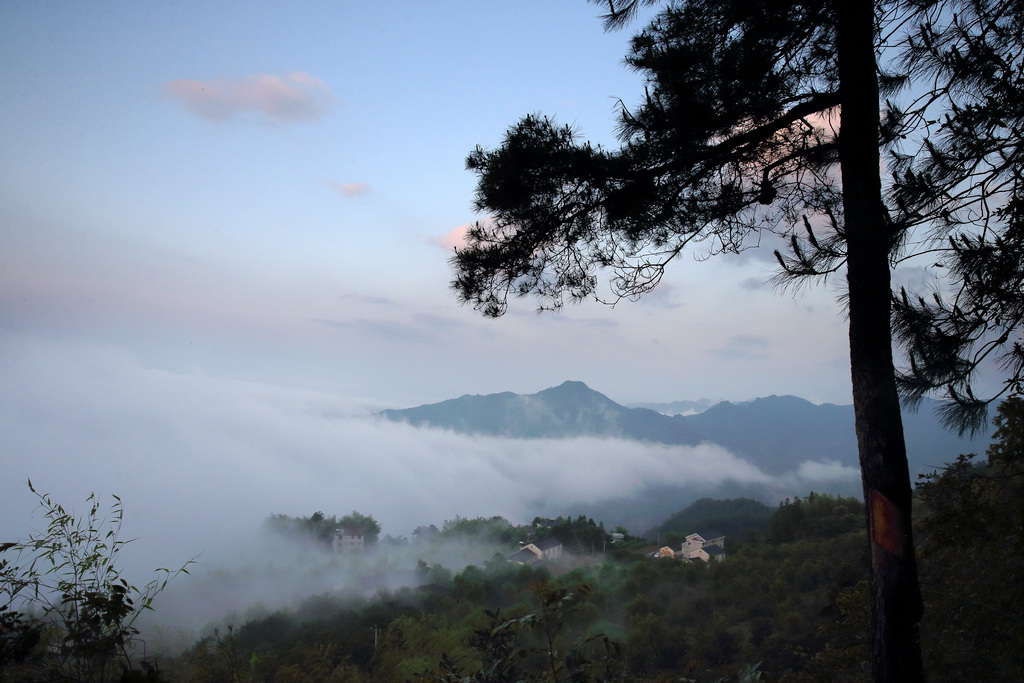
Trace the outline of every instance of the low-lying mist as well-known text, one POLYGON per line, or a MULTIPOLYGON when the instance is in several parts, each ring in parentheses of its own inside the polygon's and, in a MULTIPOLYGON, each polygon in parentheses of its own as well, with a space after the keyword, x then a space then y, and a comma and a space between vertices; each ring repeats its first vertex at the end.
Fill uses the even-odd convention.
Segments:
MULTIPOLYGON (((271 607, 337 587, 349 571, 334 560, 269 541, 262 533, 262 522, 271 514, 308 515, 316 511, 341 515, 355 510, 373 516, 382 526, 381 536, 408 537, 417 526, 443 523, 456 517, 501 516, 518 525, 537 517, 573 513, 608 500, 638 496, 651 486, 675 485, 693 491, 693 499, 722 484, 753 485, 781 496, 806 493, 809 487, 858 481, 858 472, 844 466, 810 463, 783 477, 772 477, 714 444, 680 447, 607 439, 524 440, 476 437, 388 422, 372 416, 380 405, 319 391, 147 368, 123 350, 0 336, 0 424, 3 476, 0 480, 0 539, 21 537, 44 521, 32 515, 36 502, 24 483, 27 479, 68 507, 83 509, 88 492, 120 495, 125 507, 125 538, 132 537, 128 571, 136 581, 157 566, 175 567, 196 556, 192 577, 180 577, 174 587, 176 607, 156 607, 185 614, 184 604, 203 605, 203 612, 241 611, 258 601, 271 607), (233 578, 206 594, 220 571, 233 578), (197 603, 184 600, 191 586, 195 586, 197 603)), ((486 559, 495 549, 464 548, 433 560, 451 568, 486 559)), ((403 555, 377 555, 391 570, 415 567, 414 546, 403 555)), ((603 519, 608 528, 622 520, 603 519)))
POLYGON ((242 624, 252 617, 280 609, 295 610, 310 596, 329 594, 343 598, 370 598, 382 590, 388 591, 430 583, 436 572, 456 573, 471 564, 482 565, 497 553, 507 553, 509 549, 492 539, 484 538, 422 542, 406 539, 387 539, 358 553, 336 553, 305 538, 288 539, 265 530, 253 534, 245 546, 223 547, 203 555, 189 568, 190 575, 177 577, 158 600, 155 613, 146 619, 147 624, 156 624, 192 632, 208 632, 211 628, 242 624))

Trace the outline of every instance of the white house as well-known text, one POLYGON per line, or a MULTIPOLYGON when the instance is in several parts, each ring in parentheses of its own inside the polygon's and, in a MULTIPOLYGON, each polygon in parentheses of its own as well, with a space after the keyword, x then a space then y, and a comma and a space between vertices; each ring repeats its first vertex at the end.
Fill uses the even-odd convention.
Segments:
POLYGON ((336 529, 334 537, 332 541, 332 548, 335 553, 350 553, 362 551, 364 546, 364 532, 362 528, 354 527, 345 527, 340 529, 336 529))

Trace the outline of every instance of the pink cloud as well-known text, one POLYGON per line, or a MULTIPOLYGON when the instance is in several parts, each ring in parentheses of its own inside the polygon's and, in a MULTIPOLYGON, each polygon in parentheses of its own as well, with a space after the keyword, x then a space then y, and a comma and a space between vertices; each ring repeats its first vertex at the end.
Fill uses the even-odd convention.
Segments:
POLYGON ((328 181, 329 186, 344 197, 362 196, 370 193, 369 185, 363 182, 343 183, 335 181, 328 181))
POLYGON ((181 79, 169 82, 164 85, 165 92, 178 99, 191 111, 202 118, 216 122, 224 122, 242 114, 251 113, 262 115, 267 121, 281 123, 311 121, 321 117, 328 111, 335 101, 329 87, 319 79, 303 71, 281 76, 266 74, 254 74, 241 79, 216 79, 204 81, 181 79))
POLYGON ((440 236, 434 237, 430 241, 448 251, 452 251, 453 249, 463 247, 466 243, 465 238, 467 230, 472 226, 469 224, 464 224, 454 228, 448 232, 440 236))

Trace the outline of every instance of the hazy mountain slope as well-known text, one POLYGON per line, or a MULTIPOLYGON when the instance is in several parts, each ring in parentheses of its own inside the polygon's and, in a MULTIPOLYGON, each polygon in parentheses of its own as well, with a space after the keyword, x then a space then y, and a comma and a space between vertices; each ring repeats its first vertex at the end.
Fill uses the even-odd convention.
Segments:
POLYGON ((669 417, 648 409, 630 409, 618 404, 580 382, 567 381, 558 386, 528 395, 506 393, 487 395, 465 395, 459 398, 402 410, 387 410, 380 412, 385 418, 418 426, 431 426, 469 433, 520 438, 560 438, 580 436, 604 436, 671 444, 696 444, 704 439, 681 417, 669 417))
POLYGON ((986 428, 981 436, 973 439, 959 438, 955 432, 944 429, 935 414, 935 408, 939 403, 925 399, 917 412, 903 409, 903 421, 912 481, 916 481, 917 474, 931 472, 955 460, 958 455, 969 453, 984 454, 991 442, 992 427, 986 428))
POLYGON ((634 403, 626 404, 630 408, 646 408, 667 415, 690 415, 702 412, 714 405, 720 402, 705 398, 696 401, 688 400, 683 400, 664 403, 634 403))
POLYGON ((852 466, 857 464, 858 458, 852 406, 818 405, 794 396, 772 396, 743 403, 722 402, 701 413, 684 418, 707 439, 756 464, 771 475, 793 470, 805 461, 835 461, 852 466))
MULTIPOLYGON (((858 467, 853 405, 816 404, 794 396, 772 396, 741 403, 722 402, 698 414, 669 416, 646 408, 626 408, 582 383, 572 381, 527 396, 510 393, 469 396, 403 410, 385 410, 381 416, 419 426, 429 425, 461 432, 518 438, 567 438, 581 436, 612 437, 677 445, 692 445, 705 441, 718 444, 772 475, 792 472, 804 462, 836 462, 849 467, 858 467)), ((984 452, 990 439, 986 438, 969 441, 943 429, 935 417, 932 404, 926 401, 917 413, 904 412, 905 431, 912 479, 955 459, 962 452, 984 452)))
MULTIPOLYGON (((805 461, 836 461, 849 466, 859 466, 853 406, 817 405, 795 396, 772 396, 744 403, 721 403, 700 414, 687 417, 693 427, 709 440, 756 464, 768 473, 779 474, 790 471, 805 461)), ((932 471, 955 459, 961 453, 985 451, 990 440, 987 436, 971 440, 944 429, 934 413, 936 402, 925 400, 917 412, 904 410, 903 418, 908 460, 912 480, 916 481, 917 475, 932 471)))

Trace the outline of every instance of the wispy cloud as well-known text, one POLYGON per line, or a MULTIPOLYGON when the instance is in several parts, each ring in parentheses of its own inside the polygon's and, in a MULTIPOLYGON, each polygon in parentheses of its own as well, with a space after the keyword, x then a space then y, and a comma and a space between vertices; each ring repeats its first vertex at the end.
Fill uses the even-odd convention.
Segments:
POLYGON ((580 318, 574 321, 577 324, 591 328, 604 329, 611 329, 620 328, 621 324, 618 320, 614 320, 606 317, 587 317, 583 318, 580 318))
POLYGON ((347 320, 325 319, 310 319, 312 323, 341 329, 359 335, 397 343, 419 340, 423 341, 432 338, 435 334, 421 326, 415 326, 389 320, 381 319, 355 318, 347 320))
POLYGON ((858 468, 844 465, 836 461, 824 462, 807 461, 800 464, 792 479, 798 491, 804 482, 827 481, 851 481, 855 482, 860 480, 861 474, 858 468))
POLYGON ((255 74, 239 79, 223 79, 201 80, 181 79, 168 82, 163 86, 166 93, 179 100, 196 115, 213 122, 226 122, 242 115, 253 114, 263 117, 265 122, 278 123, 308 122, 322 117, 336 101, 329 88, 322 80, 303 70, 283 76, 268 74, 255 74))
POLYGON ((740 288, 747 290, 761 290, 766 289, 769 285, 766 278, 762 277, 749 277, 740 282, 740 288))
POLYGON ((417 323, 433 330, 443 330, 448 331, 465 328, 467 324, 463 321, 451 316, 443 316, 426 313, 418 313, 413 317, 417 323))
POLYGON ((375 305, 385 305, 389 306, 396 305, 396 302, 392 299, 386 297, 356 293, 346 293, 341 295, 341 299, 367 303, 375 305))
POLYGON ((649 292, 644 293, 637 301, 642 305, 652 306, 667 309, 677 309, 684 305, 680 302, 681 294, 679 288, 675 286, 672 283, 661 281, 656 288, 649 292))
POLYGON ((743 335, 742 334, 730 337, 723 348, 713 352, 720 357, 765 358, 769 357, 767 350, 771 345, 769 340, 765 336, 743 335))
POLYGON ((76 346, 84 355, 69 355, 70 346, 0 337, 0 348, 11 361, 0 365, 12 380, 0 390, 0 427, 8 437, 1 450, 8 476, 0 484, 0 528, 23 516, 24 480, 29 477, 62 498, 77 499, 90 488, 120 493, 146 526, 169 517, 164 505, 178 505, 184 497, 196 503, 176 518, 173 544, 163 523, 141 534, 188 555, 208 549, 216 539, 255 525, 270 512, 299 513, 337 505, 374 514, 390 534, 406 534, 417 525, 454 517, 499 514, 518 521, 531 519, 538 498, 567 504, 627 495, 653 483, 768 482, 766 474, 713 444, 689 448, 600 439, 516 440, 461 435, 359 417, 360 409, 331 395, 143 368, 128 355, 111 349, 76 346), (221 521, 198 532, 193 518, 211 515, 221 521), (224 509, 235 509, 238 515, 218 515, 224 509))

